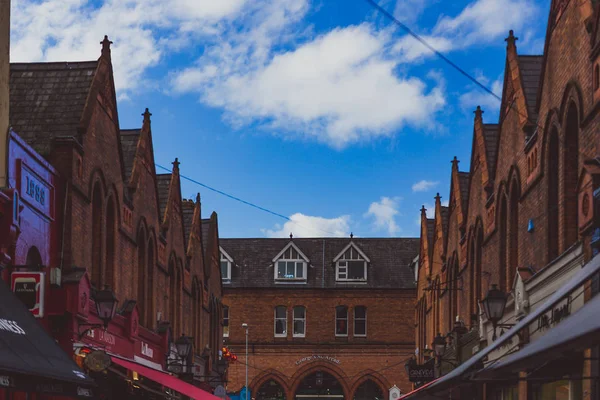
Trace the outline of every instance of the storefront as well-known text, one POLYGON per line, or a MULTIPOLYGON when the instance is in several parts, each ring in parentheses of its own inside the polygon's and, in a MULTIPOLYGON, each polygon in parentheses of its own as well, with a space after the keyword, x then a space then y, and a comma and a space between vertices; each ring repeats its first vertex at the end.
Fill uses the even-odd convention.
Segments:
POLYGON ((95 384, 63 351, 45 331, 19 299, 14 296, 6 284, 0 279, 0 399, 16 399, 27 393, 41 393, 58 396, 90 398, 94 397, 95 384))

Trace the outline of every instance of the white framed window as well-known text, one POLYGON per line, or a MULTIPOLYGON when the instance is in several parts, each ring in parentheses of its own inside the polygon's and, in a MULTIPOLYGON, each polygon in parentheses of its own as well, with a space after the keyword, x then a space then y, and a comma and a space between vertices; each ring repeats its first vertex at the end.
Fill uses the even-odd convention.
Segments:
POLYGON ((229 308, 228 306, 224 306, 223 309, 223 337, 229 337, 229 308))
POLYGON ((233 263, 233 259, 220 247, 220 260, 221 276, 223 283, 230 283, 231 279, 231 268, 233 263))
POLYGON ((335 336, 348 336, 348 306, 337 306, 335 312, 335 336))
POLYGON ((336 281, 345 282, 367 282, 367 265, 370 261, 366 255, 351 242, 334 260, 336 263, 336 281))
POLYGON ((296 281, 305 282, 307 278, 307 272, 308 258, 291 242, 273 259, 274 267, 274 279, 279 282, 292 281, 296 281))
POLYGON ((354 306, 354 336, 361 337, 366 337, 367 333, 367 310, 365 306, 354 306))
POLYGON ((296 306, 293 310, 293 337, 305 337, 306 331, 306 308, 303 306, 296 306))
POLYGON ((274 337, 287 337, 287 310, 285 306, 276 306, 274 312, 274 337))

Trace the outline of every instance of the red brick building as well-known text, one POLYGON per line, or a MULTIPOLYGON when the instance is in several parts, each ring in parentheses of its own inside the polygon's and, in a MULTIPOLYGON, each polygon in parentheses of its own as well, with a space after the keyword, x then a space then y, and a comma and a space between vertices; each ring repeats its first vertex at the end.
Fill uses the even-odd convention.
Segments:
MULTIPOLYGON (((20 214, 18 232, 3 259, 9 261, 5 274, 37 270, 46 273, 45 313, 41 320, 67 353, 78 355, 76 359, 83 366, 83 356, 90 350, 102 349, 112 357, 111 374, 94 376, 97 380, 110 379, 103 388, 107 397, 132 396, 139 392, 184 387, 189 391, 191 385, 183 386, 164 372, 169 370, 186 375, 188 380, 209 390, 224 381, 226 364, 220 357, 222 330, 222 292, 219 264, 218 220, 215 212, 207 219, 202 219, 200 197, 187 201, 181 197, 178 159, 174 160, 172 174, 156 174, 152 144, 151 115, 146 108, 140 128, 127 130, 120 128, 115 93, 109 41, 105 36, 100 57, 97 61, 74 62, 10 64, 10 123, 20 137, 13 135, 17 147, 9 153, 9 186, 21 192, 21 198, 29 205, 20 214), (105 287, 111 288, 119 301, 117 313, 105 330, 89 325, 101 323, 95 309, 94 295, 105 287), (194 347, 184 368, 175 353, 174 342, 183 334, 192 337, 194 347)), ((3 231, 16 232, 14 223, 2 227, 3 231)))
MULTIPOLYGON (((532 312, 592 258, 591 238, 599 219, 592 200, 597 189, 600 164, 598 157, 600 94, 600 18, 600 10, 596 1, 566 1, 552 0, 543 55, 520 55, 517 50, 517 39, 511 30, 507 38, 505 73, 499 121, 486 121, 484 112, 479 107, 475 110, 472 151, 468 166, 462 171, 456 158, 452 162, 448 207, 441 206, 440 196, 436 196, 435 217, 429 220, 422 209, 421 238, 417 302, 415 311, 417 360, 421 364, 432 356, 431 347, 435 336, 451 337, 451 360, 458 365, 494 341, 492 326, 480 308, 480 303, 493 285, 509 295, 502 323, 510 327, 532 312), (461 332, 459 341, 454 335, 461 332)), ((552 398, 560 389, 575 399, 583 391, 590 390, 590 381, 576 379, 543 384, 514 379, 500 388, 487 383, 487 395, 496 398, 512 398, 509 393, 518 393, 519 399, 552 398)), ((539 333, 532 328, 516 341, 519 349, 538 338, 539 333)), ((590 294, 586 293, 569 300, 570 312, 575 312, 590 294)), ((589 370, 589 361, 577 363, 575 370, 589 370)), ((446 374, 453 366, 441 365, 439 373, 446 374)))
POLYGON ((221 239, 221 261, 224 290, 225 341, 236 354, 239 362, 230 365, 228 391, 234 392, 245 386, 245 330, 241 324, 248 324, 248 383, 253 399, 290 399, 318 394, 322 397, 367 398, 394 398, 410 388, 403 365, 414 349, 413 309, 415 297, 415 284, 411 263, 418 251, 418 239, 315 238, 311 239, 221 239))

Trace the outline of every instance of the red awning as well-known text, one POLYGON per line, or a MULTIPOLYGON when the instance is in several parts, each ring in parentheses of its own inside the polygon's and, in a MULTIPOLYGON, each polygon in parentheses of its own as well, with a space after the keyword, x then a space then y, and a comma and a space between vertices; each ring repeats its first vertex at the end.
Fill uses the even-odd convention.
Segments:
POLYGON ((425 384, 414 390, 400 397, 398 400, 406 399, 415 395, 426 388, 431 385, 439 379, 439 378, 425 384))
POLYGON ((174 390, 195 400, 221 400, 221 399, 203 390, 185 382, 173 376, 144 366, 140 364, 115 357, 111 357, 113 362, 129 370, 135 371, 139 374, 160 384, 174 390))

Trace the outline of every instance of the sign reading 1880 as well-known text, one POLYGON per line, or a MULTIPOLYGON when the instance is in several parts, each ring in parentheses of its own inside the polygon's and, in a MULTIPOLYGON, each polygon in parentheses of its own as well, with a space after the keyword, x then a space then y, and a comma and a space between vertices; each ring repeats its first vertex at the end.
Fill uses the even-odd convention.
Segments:
POLYGON ((21 163, 21 186, 20 191, 22 199, 32 205, 45 215, 50 216, 50 204, 51 188, 41 179, 25 165, 21 163))

